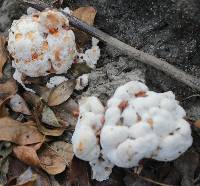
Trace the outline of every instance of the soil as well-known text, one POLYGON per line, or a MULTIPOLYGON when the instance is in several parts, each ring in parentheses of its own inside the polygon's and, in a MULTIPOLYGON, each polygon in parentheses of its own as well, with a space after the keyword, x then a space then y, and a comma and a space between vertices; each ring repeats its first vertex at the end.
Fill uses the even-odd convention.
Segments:
MULTIPOLYGON (((191 74, 200 78, 200 0, 194 0, 130 0, 65 0, 63 6, 68 6, 73 9, 77 7, 90 5, 97 9, 97 14, 95 22, 95 26, 107 33, 136 48, 158 57, 164 59, 171 64, 191 74)), ((172 90, 176 95, 178 99, 186 110, 189 119, 196 120, 200 118, 200 97, 197 92, 178 82, 161 72, 119 53, 116 49, 110 47, 105 44, 100 42, 101 52, 101 57, 98 63, 96 70, 91 72, 89 86, 83 95, 97 95, 104 103, 111 96, 116 88, 128 81, 133 80, 139 80, 146 83, 149 88, 156 91, 161 92, 172 90), (197 96, 188 97, 195 94, 197 96)), ((194 182, 194 178, 198 177, 200 170, 199 163, 200 143, 199 130, 195 128, 193 133, 194 139, 194 145, 185 155, 171 163, 161 163, 154 161, 144 161, 142 175, 143 176, 168 184, 185 186, 200 185, 200 179, 194 182)), ((25 9, 18 1, 8 0, 2 0, 0 3, 0 32, 6 35, 9 27, 13 20, 21 16, 25 9)), ((133 175, 130 170, 117 170, 113 175, 113 180, 120 171, 124 172, 119 182, 105 182, 104 185, 150 186, 155 184, 133 175)))

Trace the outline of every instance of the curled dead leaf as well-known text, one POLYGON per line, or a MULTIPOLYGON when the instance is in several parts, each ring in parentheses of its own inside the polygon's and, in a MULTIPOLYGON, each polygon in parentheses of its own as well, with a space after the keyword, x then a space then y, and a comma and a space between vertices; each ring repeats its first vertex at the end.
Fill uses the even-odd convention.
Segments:
POLYGON ((42 122, 54 127, 62 127, 62 126, 58 121, 54 113, 49 107, 45 105, 42 111, 42 122))
POLYGON ((76 78, 84 74, 86 74, 90 73, 92 69, 85 63, 76 63, 72 64, 72 65, 70 69, 70 71, 73 76, 74 77, 76 78))
POLYGON ((25 92, 23 95, 24 98, 27 103, 30 107, 30 109, 33 113, 34 108, 36 108, 40 111, 42 111, 43 107, 43 103, 39 96, 31 92, 25 92))
POLYGON ((72 144, 64 142, 65 141, 55 141, 57 142, 52 142, 50 145, 52 149, 53 149, 62 157, 63 157, 66 163, 67 164, 71 163, 72 160, 74 155, 73 151, 72 144))
POLYGON ((8 80, 4 83, 0 83, 0 97, 3 97, 4 98, 8 96, 16 94, 17 90, 17 85, 15 80, 11 79, 8 80))
MULTIPOLYGON (((21 161, 13 157, 11 157, 11 160, 8 175, 8 181, 6 185, 7 186, 16 185, 18 182, 18 184, 24 180, 24 185, 22 186, 29 186, 28 184, 30 184, 33 182, 28 182, 32 180, 32 178, 31 180, 32 175, 36 175, 37 177, 36 181, 34 182, 34 186, 49 186, 51 185, 49 179, 48 175, 43 171, 40 169, 29 167, 21 161), (27 176, 23 174, 29 169, 32 171, 27 175, 27 176), (29 175, 31 176, 28 176, 29 175)), ((31 186, 33 185, 29 185, 31 186)))
POLYGON ((81 7, 73 11, 73 16, 74 16, 79 19, 85 22, 90 25, 93 25, 95 16, 96 16, 96 11, 94 7, 90 6, 85 6, 87 7, 81 7))
POLYGON ((64 158, 58 154, 55 150, 50 147, 51 146, 46 145, 46 146, 39 154, 38 152, 38 156, 40 160, 40 166, 49 174, 53 175, 58 174, 64 171, 66 167, 66 163, 67 164, 64 158))
POLYGON ((7 107, 6 106, 6 105, 12 97, 13 96, 10 96, 2 100, 0 100, 0 118, 3 117, 9 116, 9 112, 7 107))
POLYGON ((29 165, 34 166, 40 166, 40 161, 34 148, 27 146, 17 146, 13 148, 13 151, 16 157, 23 162, 29 165))
POLYGON ((60 104, 66 101, 71 95, 72 94, 76 84, 76 80, 69 80, 65 81, 56 87, 52 89, 52 90, 49 96, 48 101, 48 105, 51 106, 55 106, 60 104))
POLYGON ((40 167, 48 173, 54 175, 62 172, 65 170, 66 166, 71 160, 73 156, 72 148, 71 144, 69 144, 65 142, 54 142, 53 144, 47 145, 47 144, 42 147, 38 152, 37 154, 36 150, 32 147, 28 146, 16 146, 13 150, 14 153, 18 159, 27 164, 33 166, 40 167))
POLYGON ((28 125, 17 121, 12 119, 8 117, 2 117, 4 118, 0 118, 0 132, 1 130, 0 140, 12 142, 21 145, 25 145, 37 143, 42 142, 44 141, 44 137, 38 130, 35 126, 28 125))
MULTIPOLYGON (((59 136, 63 134, 65 128, 64 128, 62 124, 62 127, 58 127, 45 125, 45 124, 41 122, 42 118, 43 109, 45 105, 42 101, 39 96, 38 96, 33 93, 29 92, 25 92, 23 96, 24 96, 24 98, 30 107, 35 121, 36 121, 37 127, 40 132, 45 135, 54 136, 59 136)), ((49 122, 53 122, 50 120, 53 118, 48 118, 48 120, 47 122, 47 118, 45 115, 45 121, 43 116, 43 121, 49 124, 49 122)), ((54 120, 56 119, 55 117, 54 120)), ((55 120, 54 123, 55 125, 55 120)))
POLYGON ((66 126, 74 127, 76 125, 77 121, 77 115, 75 115, 79 112, 79 108, 78 103, 77 103, 71 98, 70 97, 67 101, 62 104, 61 104, 57 106, 52 107, 52 109, 54 112, 59 121, 61 120, 65 122, 68 125, 66 126))
POLYGON ((4 64, 6 63, 8 54, 7 53, 5 48, 7 48, 5 46, 6 42, 6 38, 4 36, 0 35, 0 78, 2 78, 3 74, 2 70, 3 71, 4 64))
POLYGON ((46 87, 40 85, 34 84, 33 83, 32 87, 37 94, 38 96, 39 94, 39 98, 40 97, 46 102, 48 102, 48 98, 51 92, 51 89, 49 89, 46 87))
MULTIPOLYGON (((81 7, 73 11, 73 16, 74 16, 79 19, 85 22, 90 25, 93 25, 94 24, 94 20, 96 15, 96 11, 94 7, 89 6, 87 7, 81 7)), ((76 42, 77 43, 79 47, 83 47, 89 39, 89 35, 84 32, 77 29, 74 29, 75 34, 76 42)))
POLYGON ((62 135, 65 129, 66 128, 61 127, 63 128, 54 127, 48 128, 40 121, 39 116, 39 112, 37 111, 37 107, 33 112, 33 115, 36 121, 37 125, 39 131, 45 135, 52 136, 58 136, 62 135))
POLYGON ((27 106, 26 102, 24 100, 20 95, 17 94, 13 96, 10 100, 10 106, 13 111, 16 112, 22 113, 27 115, 31 115, 30 111, 27 106))

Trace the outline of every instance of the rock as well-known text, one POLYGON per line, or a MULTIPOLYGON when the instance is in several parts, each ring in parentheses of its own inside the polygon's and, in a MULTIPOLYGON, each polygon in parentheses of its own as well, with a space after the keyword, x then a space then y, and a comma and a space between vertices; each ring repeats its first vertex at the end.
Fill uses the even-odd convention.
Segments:
POLYGON ((0 4, 0 33, 6 34, 6 35, 8 34, 8 30, 10 27, 14 19, 18 19, 24 12, 25 14, 26 9, 25 7, 20 1, 16 0, 2 0, 0 4))

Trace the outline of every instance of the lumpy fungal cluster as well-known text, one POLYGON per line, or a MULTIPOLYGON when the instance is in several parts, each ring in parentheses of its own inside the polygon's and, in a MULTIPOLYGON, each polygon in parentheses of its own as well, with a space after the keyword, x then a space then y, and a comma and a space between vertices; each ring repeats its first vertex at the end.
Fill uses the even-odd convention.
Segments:
MULTIPOLYGON (((72 141, 75 155, 81 159, 89 161, 93 171, 93 178, 101 181, 108 178, 108 169, 110 174, 114 165, 119 167, 128 168, 137 166, 142 159, 149 158, 161 161, 171 161, 177 158, 187 150, 192 144, 191 130, 188 122, 184 118, 186 114, 184 110, 175 99, 175 95, 171 91, 163 93, 157 93, 153 91, 149 91, 147 86, 141 82, 131 81, 122 86, 118 87, 113 96, 108 100, 104 115, 102 105, 100 106, 100 101, 91 101, 95 98, 88 98, 88 104, 94 108, 88 107, 87 112, 83 111, 80 112, 79 121, 73 136, 72 141), (105 164, 104 175, 102 172, 97 175, 97 170, 102 168, 105 164), (101 107, 101 119, 98 115, 96 110, 101 107), (81 126, 83 128, 89 126, 92 128, 89 130, 80 130, 81 126), (93 162, 98 162, 98 164, 91 163, 93 162)), ((84 106, 80 103, 80 109, 84 106)))
MULTIPOLYGON (((122 86, 118 87, 114 94, 108 101, 105 108, 97 97, 92 97, 84 98, 80 101, 79 116, 78 121, 72 138, 73 150, 76 156, 81 159, 89 162, 92 169, 92 178, 101 181, 108 179, 114 166, 128 168, 137 166, 142 159, 147 158, 154 159, 160 161, 171 161, 177 158, 187 150, 191 146, 192 142, 191 130, 189 124, 184 118, 186 114, 184 110, 175 99, 175 95, 172 92, 158 93, 149 90, 145 84, 137 81, 131 81, 122 86)), ((59 12, 55 10, 47 10, 40 12, 29 9, 29 13, 14 21, 9 32, 8 45, 8 50, 13 58, 12 64, 15 69, 14 78, 27 90, 32 91, 25 87, 21 78, 22 74, 26 76, 34 77, 45 76, 50 73, 61 74, 66 73, 73 63, 81 62, 85 62, 92 68, 94 68, 100 56, 100 50, 98 46, 98 40, 92 38, 92 48, 85 51, 85 53, 78 53, 76 46, 74 33, 70 28, 68 19, 59 12)), ((88 73, 77 78, 76 90, 81 90, 88 85, 88 73)), ((51 78, 47 84, 47 88, 51 88, 68 79, 64 76, 56 76, 51 78)))
MULTIPOLYGON (((69 20, 63 14, 56 10, 51 10, 47 9, 41 12, 31 8, 27 10, 28 15, 24 15, 18 20, 14 20, 9 31, 8 44, 8 50, 12 57, 13 58, 12 65, 15 69, 15 72, 13 76, 27 91, 33 91, 25 86, 23 80, 22 80, 24 76, 35 77, 45 76, 49 74, 61 74, 66 73, 73 63, 86 63, 89 67, 94 68, 100 56, 100 50, 98 46, 98 40, 92 37, 92 47, 84 52, 78 53, 75 41, 75 36, 69 24, 69 20)), ((87 80, 88 76, 86 75, 81 78, 84 78, 84 85, 80 85, 80 78, 77 79, 77 84, 76 88, 81 91, 87 84, 87 80)), ((56 86, 64 80, 64 76, 58 77, 52 78, 53 83, 50 87, 56 86)), ((67 8, 62 11, 68 11, 69 14, 70 12, 67 8)))
POLYGON ((76 48, 75 37, 73 32, 70 28, 68 19, 60 13, 54 10, 47 10, 42 12, 34 12, 31 14, 22 16, 19 20, 15 20, 12 24, 9 34, 8 49, 13 58, 13 66, 20 72, 28 76, 33 77, 43 76, 52 71, 58 74, 65 73, 70 68, 77 53, 76 48))

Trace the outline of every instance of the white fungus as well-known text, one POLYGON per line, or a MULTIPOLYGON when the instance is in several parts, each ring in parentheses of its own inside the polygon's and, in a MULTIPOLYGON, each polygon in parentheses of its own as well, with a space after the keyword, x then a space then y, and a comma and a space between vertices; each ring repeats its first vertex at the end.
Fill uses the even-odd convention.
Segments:
POLYGON ((148 90, 148 87, 142 83, 135 81, 131 81, 120 87, 116 90, 113 97, 107 102, 107 109, 105 113, 105 120, 104 127, 102 128, 100 137, 101 145, 108 159, 114 164, 118 166, 127 168, 137 166, 140 160, 144 158, 150 158, 162 161, 170 161, 176 159, 190 147, 192 143, 191 130, 189 124, 184 120, 185 112, 175 99, 173 92, 158 93, 148 90))
POLYGON ((91 166, 92 170, 92 175, 93 179, 100 181, 107 179, 112 171, 112 167, 115 166, 105 157, 104 157, 103 153, 101 150, 99 142, 99 137, 101 129, 103 125, 104 119, 104 108, 100 101, 95 97, 87 97, 89 98, 84 98, 79 102, 80 106, 79 111, 79 116, 75 131, 72 138, 73 150, 76 156, 81 159, 89 162, 91 166))
POLYGON ((85 53, 78 53, 78 62, 81 63, 85 62, 87 65, 93 69, 95 68, 98 60, 99 60, 100 56, 100 49, 98 45, 98 41, 99 42, 96 38, 92 38, 92 46, 91 48, 86 50, 85 53))
POLYGON ((69 23, 68 19, 56 10, 46 10, 42 12, 33 11, 32 8, 28 10, 29 15, 24 15, 18 20, 13 21, 12 25, 9 32, 8 46, 8 50, 13 58, 13 65, 19 72, 31 77, 35 77, 47 75, 51 70, 57 74, 65 73, 71 66, 77 53, 76 50, 75 37, 73 31, 69 27, 69 23))
POLYGON ((184 118, 186 114, 184 110, 175 99, 175 95, 171 91, 163 93, 158 93, 148 90, 148 87, 143 83, 136 81, 131 81, 122 86, 118 87, 112 98, 108 100, 105 114, 103 107, 98 99, 93 97, 85 98, 80 105, 80 113, 79 120, 74 133, 72 140, 75 155, 79 158, 90 162, 92 170, 92 178, 101 181, 107 179, 112 171, 113 165, 126 168, 136 167, 143 158, 149 158, 161 161, 171 161, 177 158, 187 150, 191 145, 193 140, 192 139, 190 125, 184 118), (104 119, 104 125, 102 122, 104 119))
MULTIPOLYGON (((11 27, 9 31, 8 46, 8 50, 13 58, 12 66, 16 69, 15 71, 14 78, 28 91, 34 92, 33 90, 26 87, 23 82, 21 78, 23 76, 37 77, 41 76, 45 76, 51 73, 59 74, 66 73, 73 63, 77 63, 85 62, 89 67, 94 68, 100 56, 100 50, 98 46, 98 40, 92 37, 92 45, 91 49, 86 50, 85 53, 78 53, 76 50, 75 36, 73 31, 70 28, 68 19, 61 13, 55 10, 47 10, 40 12, 32 8, 27 8, 27 15, 23 15, 19 20, 14 20, 11 27)), ((88 79, 87 74, 77 79, 77 84, 76 89, 81 90, 88 85, 88 79), (81 81, 83 82, 81 85, 81 81)), ((67 7, 61 11, 71 14, 73 12, 67 7)), ((53 87, 59 84, 57 83, 54 85, 48 82, 47 87, 53 87)), ((61 78, 56 78, 51 81, 60 82, 61 78)))
POLYGON ((74 152, 78 158, 88 161, 91 161, 96 159, 99 157, 100 151, 99 139, 98 136, 103 124, 104 114, 104 108, 100 101, 95 97, 90 97, 88 98, 82 98, 79 103, 80 104, 79 111, 79 116, 75 131, 72 138, 73 148, 74 152))

